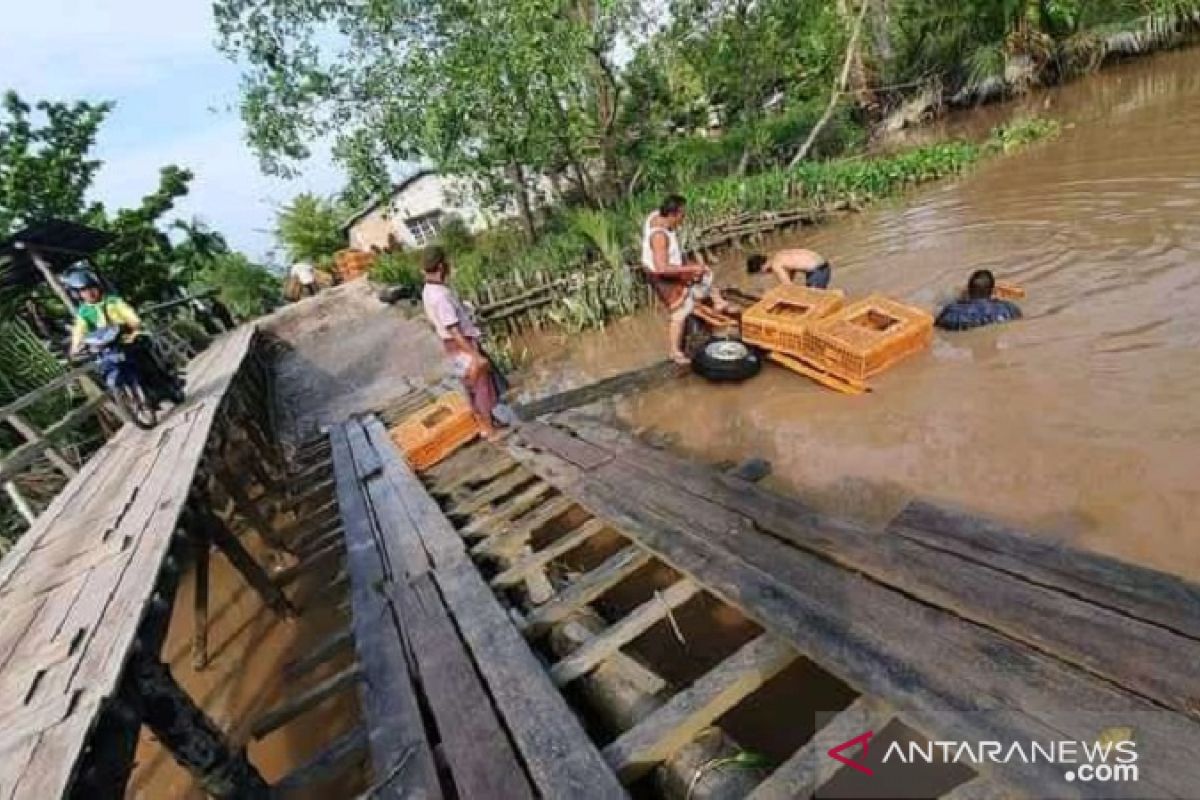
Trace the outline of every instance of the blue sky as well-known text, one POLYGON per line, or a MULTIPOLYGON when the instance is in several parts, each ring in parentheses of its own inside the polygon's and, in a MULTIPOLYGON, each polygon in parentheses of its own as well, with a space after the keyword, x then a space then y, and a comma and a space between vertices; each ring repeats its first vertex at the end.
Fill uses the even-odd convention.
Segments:
POLYGON ((316 157, 304 166, 304 175, 293 182, 264 177, 246 144, 237 110, 239 69, 216 50, 210 0, 38 0, 21 3, 4 0, 4 43, 0 50, 0 90, 13 88, 26 99, 113 100, 118 104, 101 131, 96 154, 105 162, 94 187, 94 196, 114 208, 131 205, 157 185, 158 169, 171 162, 190 169, 196 174, 190 195, 177 209, 178 216, 201 218, 225 234, 234 246, 256 257, 266 257, 273 247, 274 208, 302 190, 331 193, 342 187, 340 172, 324 157, 316 157))

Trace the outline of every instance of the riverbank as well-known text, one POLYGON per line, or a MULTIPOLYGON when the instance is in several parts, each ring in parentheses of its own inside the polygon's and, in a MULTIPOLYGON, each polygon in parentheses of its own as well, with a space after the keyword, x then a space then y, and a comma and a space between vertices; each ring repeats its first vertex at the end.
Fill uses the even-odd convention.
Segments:
MULTIPOLYGON (((876 290, 932 309, 974 269, 987 268, 1029 290, 1025 322, 937 339, 931 352, 880 378, 876 394, 855 400, 838 396, 773 368, 743 387, 719 387, 691 378, 613 404, 611 412, 629 428, 655 431, 694 458, 714 462, 757 456, 773 461, 776 480, 822 512, 881 520, 912 496, 935 497, 1061 540, 1192 578, 1200 576, 1200 549, 1184 535, 1200 511, 1193 477, 1200 472, 1200 417, 1192 400, 1200 385, 1193 352, 1199 343, 1200 183, 1196 175, 1200 99, 1200 50, 1190 49, 1126 64, 1040 95, 945 120, 927 135, 972 135, 1035 108, 1063 124, 1060 139, 981 166, 961 180, 937 184, 832 223, 766 239, 762 248, 813 247, 834 261, 834 283, 854 297, 876 290)), ((522 389, 531 394, 556 392, 654 362, 665 353, 665 321, 649 309, 598 332, 571 337, 551 332, 521 337, 516 346, 527 353, 522 389)), ((747 282, 740 260, 732 256, 715 264, 720 282, 747 282)))

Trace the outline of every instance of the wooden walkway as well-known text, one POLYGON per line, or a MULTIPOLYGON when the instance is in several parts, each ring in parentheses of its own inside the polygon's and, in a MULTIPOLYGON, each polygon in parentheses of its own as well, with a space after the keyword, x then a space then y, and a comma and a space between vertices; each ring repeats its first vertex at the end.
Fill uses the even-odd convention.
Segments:
POLYGON ((535 641, 654 559, 682 576, 676 583, 546 670, 560 687, 589 674, 699 591, 741 610, 767 632, 605 748, 602 754, 623 780, 633 780, 672 757, 695 731, 711 722, 785 664, 788 651, 805 657, 862 695, 754 790, 753 798, 808 797, 841 767, 823 754, 829 748, 895 718, 932 740, 978 742, 1134 741, 1137 751, 1137 782, 1073 782, 1063 765, 1020 762, 979 765, 977 777, 949 793, 945 798, 1016 797, 1191 798, 1200 782, 1200 675, 1200 587, 1168 575, 1036 539, 983 520, 923 503, 913 503, 880 534, 818 515, 796 501, 665 453, 606 427, 526 423, 503 451, 476 443, 425 476, 431 490, 445 501, 474 557, 499 568, 490 583, 498 593, 525 586, 532 597, 547 564, 605 531, 619 533, 625 544, 598 566, 539 598, 520 622, 524 635, 535 641), (571 528, 549 540, 539 530, 571 511, 571 528))
POLYGON ((253 328, 243 328, 219 339, 189 366, 188 401, 150 432, 127 425, 89 461, 0 564, 0 798, 59 798, 70 788, 86 744, 106 702, 115 696, 143 618, 156 601, 155 594, 195 475, 226 394, 252 343, 253 328))

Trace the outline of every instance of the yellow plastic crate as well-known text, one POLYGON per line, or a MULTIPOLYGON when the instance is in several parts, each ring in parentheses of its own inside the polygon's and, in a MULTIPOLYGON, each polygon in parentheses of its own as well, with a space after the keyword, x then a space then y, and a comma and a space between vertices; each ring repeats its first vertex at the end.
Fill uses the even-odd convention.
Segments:
POLYGON ((414 470, 422 471, 430 468, 446 458, 479 435, 478 423, 466 399, 457 393, 448 393, 412 415, 390 430, 392 440, 399 447, 414 470))
POLYGON ((854 303, 809 327, 804 334, 803 350, 800 357, 829 373, 849 381, 862 382, 908 356, 929 346, 933 337, 933 316, 922 310, 876 294, 854 303))
POLYGON ((837 290, 825 290, 790 285, 770 289, 758 303, 745 310, 742 316, 741 335, 744 341, 769 351, 800 357, 802 353, 804 332, 814 323, 838 311, 844 304, 844 292, 837 290))

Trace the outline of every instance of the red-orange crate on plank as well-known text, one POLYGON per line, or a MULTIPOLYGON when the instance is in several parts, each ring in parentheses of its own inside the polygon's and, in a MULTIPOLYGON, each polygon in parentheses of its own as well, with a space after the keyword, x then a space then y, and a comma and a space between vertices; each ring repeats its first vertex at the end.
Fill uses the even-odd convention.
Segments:
POLYGON ((450 392, 414 414, 391 430, 392 441, 404 452, 406 458, 415 471, 423 471, 435 465, 480 434, 477 422, 464 396, 450 392))
POLYGON ((765 293, 762 300, 745 310, 742 316, 741 335, 744 341, 767 350, 800 357, 802 353, 804 332, 813 324, 842 308, 845 296, 841 290, 824 290, 791 285, 774 288, 765 293))
POLYGON ((879 295, 873 295, 847 307, 809 327, 805 334, 802 358, 834 375, 853 381, 864 381, 905 357, 929 346, 933 337, 933 317, 924 310, 903 304, 879 295))

